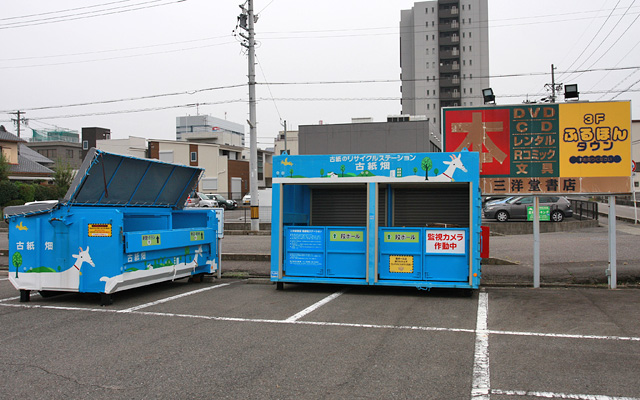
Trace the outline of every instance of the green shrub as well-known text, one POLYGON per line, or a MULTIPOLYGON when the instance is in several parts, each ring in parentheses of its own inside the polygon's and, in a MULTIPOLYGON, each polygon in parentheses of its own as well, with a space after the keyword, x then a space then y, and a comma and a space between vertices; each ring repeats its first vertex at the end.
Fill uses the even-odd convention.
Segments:
POLYGON ((35 201, 52 200, 56 200, 62 197, 58 195, 58 187, 51 185, 41 185, 35 185, 35 201))
POLYGON ((3 205, 6 207, 12 206, 23 205, 25 202, 23 200, 19 199, 14 199, 16 200, 11 200, 3 205))
POLYGON ((19 187, 20 199, 25 203, 34 201, 35 197, 35 189, 34 185, 30 184, 20 184, 19 187))
POLYGON ((9 202, 20 198, 20 193, 18 188, 16 184, 10 181, 6 180, 7 181, 0 181, 0 205, 4 206, 5 204, 9 202))

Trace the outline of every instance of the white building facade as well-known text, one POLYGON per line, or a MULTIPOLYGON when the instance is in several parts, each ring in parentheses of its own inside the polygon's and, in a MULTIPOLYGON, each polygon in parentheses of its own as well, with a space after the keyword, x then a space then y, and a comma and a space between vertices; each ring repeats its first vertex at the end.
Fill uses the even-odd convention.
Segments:
POLYGON ((402 114, 426 116, 433 131, 440 133, 440 108, 451 106, 478 106, 483 105, 482 89, 489 87, 488 5, 488 0, 441 0, 437 1, 416 2, 411 10, 401 10, 400 34, 400 53, 402 90, 402 114))
POLYGON ((194 142, 212 143, 221 145, 245 147, 244 126, 236 123, 207 115, 192 116, 176 117, 176 139, 194 142))

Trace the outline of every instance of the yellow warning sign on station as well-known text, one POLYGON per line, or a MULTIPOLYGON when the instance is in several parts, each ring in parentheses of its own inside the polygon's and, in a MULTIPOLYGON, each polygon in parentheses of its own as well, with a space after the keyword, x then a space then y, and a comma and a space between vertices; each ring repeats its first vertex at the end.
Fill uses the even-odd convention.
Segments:
POLYGON ((399 255, 390 255, 389 266, 389 271, 392 273, 413 273, 414 261, 413 256, 399 255))
POLYGON ((103 224, 88 224, 88 237, 112 237, 112 224, 107 224, 101 223, 103 224))

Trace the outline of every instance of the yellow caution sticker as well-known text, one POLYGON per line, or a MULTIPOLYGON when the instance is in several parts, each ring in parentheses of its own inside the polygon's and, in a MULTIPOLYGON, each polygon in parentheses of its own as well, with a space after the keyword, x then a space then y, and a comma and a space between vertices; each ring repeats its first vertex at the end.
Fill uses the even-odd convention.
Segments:
POLYGON ((88 224, 88 237, 112 237, 112 225, 110 224, 100 223, 102 224, 88 224))
POLYGON ((414 267, 414 260, 413 256, 401 255, 390 255, 389 268, 389 272, 394 273, 413 273, 414 267))

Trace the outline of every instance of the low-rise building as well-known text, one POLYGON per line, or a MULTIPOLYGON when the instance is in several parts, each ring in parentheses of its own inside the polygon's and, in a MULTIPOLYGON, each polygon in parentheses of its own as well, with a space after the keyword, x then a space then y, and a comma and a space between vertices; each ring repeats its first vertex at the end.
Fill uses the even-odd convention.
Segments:
POLYGON ((149 158, 156 159, 166 162, 203 168, 204 174, 198 184, 197 190, 207 193, 217 193, 234 200, 241 200, 242 196, 249 191, 249 162, 237 160, 241 148, 208 143, 196 143, 184 141, 160 140, 148 140, 149 158))
POLYGON ((7 131, 4 126, 0 125, 0 148, 3 156, 9 165, 9 179, 20 181, 47 180, 51 180, 53 176, 54 171, 37 162, 39 161, 50 165, 53 161, 45 158, 39 157, 28 149, 25 145, 26 141, 7 131))

